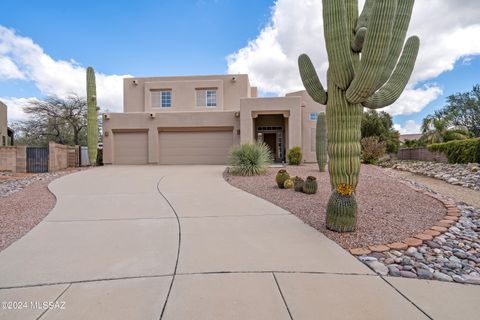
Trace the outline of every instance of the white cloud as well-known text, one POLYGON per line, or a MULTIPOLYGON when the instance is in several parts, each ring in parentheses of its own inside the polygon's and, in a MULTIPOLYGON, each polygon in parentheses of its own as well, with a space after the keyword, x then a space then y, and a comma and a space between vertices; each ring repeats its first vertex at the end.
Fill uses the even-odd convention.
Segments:
MULTIPOLYGON (((55 60, 44 52, 42 48, 31 39, 17 35, 14 30, 6 28, 0 25, 0 80, 11 79, 31 80, 43 95, 54 95, 62 97, 75 93, 81 96, 86 96, 86 69, 74 61, 55 60)), ((103 109, 107 108, 112 111, 121 111, 123 103, 123 75, 108 75, 96 72, 97 95, 99 106, 103 109)), ((20 119, 25 116, 21 111, 21 107, 28 99, 24 97, 5 97, 0 99, 6 102, 9 107, 9 119, 20 119)))
MULTIPOLYGON (((324 42, 321 0, 278 0, 272 9, 271 21, 260 33, 257 38, 249 42, 247 46, 227 57, 229 73, 248 73, 251 78, 251 84, 259 87, 260 91, 281 94, 303 88, 301 82, 296 61, 299 54, 304 52, 309 54, 315 65, 320 78, 325 84, 328 65, 327 55, 324 42)), ((460 6, 455 0, 423 0, 416 2, 409 31, 409 35, 416 34, 421 38, 421 47, 416 66, 407 90, 397 102, 387 109, 393 115, 416 113, 420 111, 441 94, 441 89, 434 85, 418 88, 417 83, 433 79, 443 72, 453 69, 455 62, 466 57, 480 54, 480 41, 476 41, 480 32, 480 0, 464 0, 460 6)), ((361 8, 365 1, 359 1, 361 8)))
POLYGON ((400 134, 409 134, 420 133, 421 131, 421 124, 418 123, 413 120, 408 120, 404 123, 406 124, 402 127, 400 124, 394 124, 394 129, 400 132, 400 134))

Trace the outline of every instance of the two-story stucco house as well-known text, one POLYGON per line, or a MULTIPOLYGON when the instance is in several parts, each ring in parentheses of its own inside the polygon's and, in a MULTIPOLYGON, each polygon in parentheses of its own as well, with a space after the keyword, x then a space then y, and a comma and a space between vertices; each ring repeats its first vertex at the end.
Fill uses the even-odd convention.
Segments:
POLYGON ((305 162, 315 162, 315 137, 316 115, 325 110, 325 106, 315 103, 305 91, 291 93, 283 97, 257 97, 257 89, 250 86, 248 74, 228 75, 137 78, 124 78, 124 113, 108 113, 103 115, 104 164, 226 164, 230 147, 241 144, 262 141, 269 145, 277 162, 285 161, 287 150, 298 145, 303 149, 305 162))

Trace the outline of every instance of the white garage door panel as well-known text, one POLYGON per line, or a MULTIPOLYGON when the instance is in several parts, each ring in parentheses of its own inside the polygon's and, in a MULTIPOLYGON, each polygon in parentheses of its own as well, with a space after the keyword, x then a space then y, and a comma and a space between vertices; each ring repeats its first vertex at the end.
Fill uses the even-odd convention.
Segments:
POLYGON ((148 160, 148 137, 147 132, 130 132, 126 133, 114 133, 114 164, 147 164, 148 160))
POLYGON ((233 131, 217 131, 213 132, 159 132, 159 158, 160 164, 226 164, 229 151, 233 143, 233 131))

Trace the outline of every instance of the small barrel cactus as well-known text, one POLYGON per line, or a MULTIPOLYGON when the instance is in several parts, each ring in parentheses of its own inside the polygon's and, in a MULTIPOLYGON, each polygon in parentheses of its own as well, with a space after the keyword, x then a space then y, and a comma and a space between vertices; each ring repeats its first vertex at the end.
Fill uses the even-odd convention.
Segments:
POLYGON ((294 190, 297 192, 303 192, 303 188, 304 180, 302 178, 298 177, 296 177, 296 179, 294 181, 294 190))
POLYGON ((335 215, 327 215, 326 220, 326 225, 327 229, 339 232, 350 232, 355 231, 357 206, 354 192, 353 191, 353 186, 346 184, 339 184, 336 190, 333 191, 332 196, 328 202, 327 209, 335 212, 335 215))
POLYGON ((286 189, 290 189, 294 187, 294 183, 292 179, 288 179, 286 180, 285 180, 284 184, 284 188, 286 189))
POLYGON ((303 184, 303 192, 307 194, 314 194, 317 192, 318 186, 317 182, 315 177, 311 176, 308 176, 303 184))
POLYGON ((291 177, 289 176, 288 172, 284 169, 280 169, 282 170, 279 170, 276 176, 276 182, 279 188, 284 188, 284 182, 291 177))

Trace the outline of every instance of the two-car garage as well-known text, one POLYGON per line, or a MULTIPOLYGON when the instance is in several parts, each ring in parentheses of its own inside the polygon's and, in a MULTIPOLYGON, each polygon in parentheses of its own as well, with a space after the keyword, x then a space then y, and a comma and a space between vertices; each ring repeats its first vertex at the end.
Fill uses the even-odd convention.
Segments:
MULTIPOLYGON (((234 143, 233 134, 233 127, 199 127, 185 128, 176 127, 172 128, 158 128, 158 135, 157 150, 152 150, 152 154, 157 154, 159 164, 226 164, 228 156, 228 152, 234 143)), ((145 164, 149 163, 149 145, 148 140, 149 136, 147 130, 130 130, 113 132, 113 164, 145 164)))

